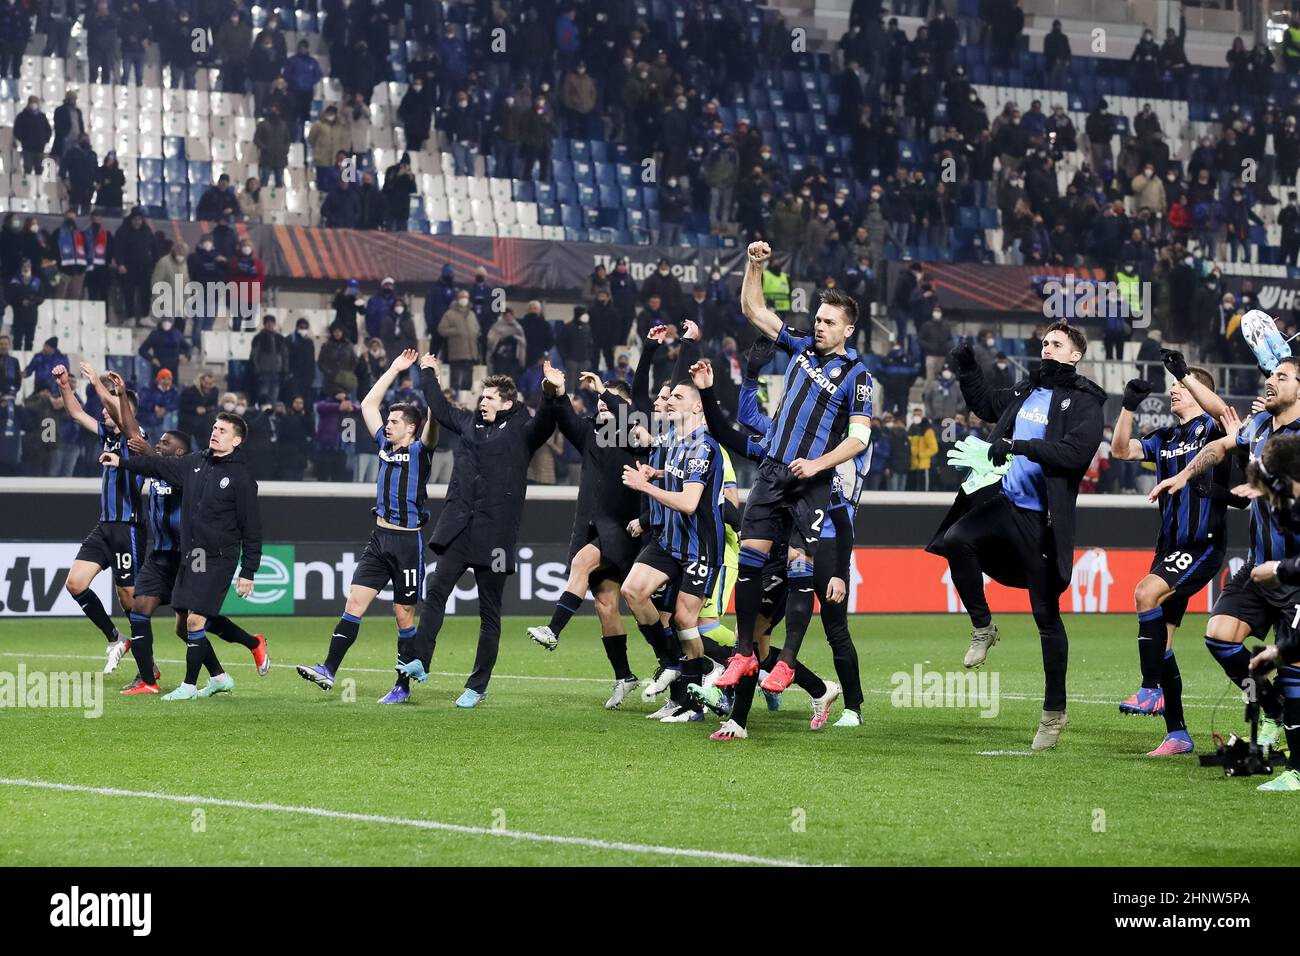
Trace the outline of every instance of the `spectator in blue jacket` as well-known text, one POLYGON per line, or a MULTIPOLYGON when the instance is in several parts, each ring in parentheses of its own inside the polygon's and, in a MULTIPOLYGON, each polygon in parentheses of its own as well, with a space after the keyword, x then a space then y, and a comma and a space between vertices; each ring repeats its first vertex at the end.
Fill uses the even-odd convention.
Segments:
POLYGON ((41 350, 32 357, 23 373, 24 378, 34 376, 34 391, 48 390, 52 394, 58 393, 52 374, 53 368, 60 365, 70 367, 70 359, 58 349, 58 337, 50 337, 45 341, 41 350))
POLYGON ((438 41, 438 49, 440 62, 438 77, 440 86, 439 101, 444 108, 449 105, 456 91, 463 87, 468 70, 468 60, 465 42, 459 37, 455 23, 446 22, 444 34, 438 41))
POLYGON ((145 388, 140 396, 139 407, 139 423, 151 434, 161 434, 162 431, 176 428, 180 401, 180 391, 174 387, 174 376, 170 369, 164 367, 157 371, 154 384, 145 388))
POLYGON ((370 297, 365 306, 365 322, 367 339, 380 338, 384 329, 384 321, 388 319, 397 299, 395 288, 395 281, 390 277, 386 277, 382 280, 379 293, 370 297))
POLYGON ((443 316, 450 307, 457 294, 453 267, 447 262, 442 268, 440 278, 430 289, 425 299, 424 312, 426 323, 426 333, 430 339, 430 350, 434 355, 439 353, 443 340, 436 330, 443 316))
POLYGON ((301 141, 303 134, 303 126, 309 119, 315 86, 322 78, 322 71, 319 62, 309 53, 310 45, 305 39, 298 43, 296 54, 287 60, 283 73, 295 105, 292 125, 294 141, 301 141))
POLYGON ((174 378, 177 373, 181 355, 190 356, 191 347, 175 324, 172 318, 164 316, 146 338, 138 350, 139 355, 149 362, 154 376, 162 369, 169 370, 174 378))

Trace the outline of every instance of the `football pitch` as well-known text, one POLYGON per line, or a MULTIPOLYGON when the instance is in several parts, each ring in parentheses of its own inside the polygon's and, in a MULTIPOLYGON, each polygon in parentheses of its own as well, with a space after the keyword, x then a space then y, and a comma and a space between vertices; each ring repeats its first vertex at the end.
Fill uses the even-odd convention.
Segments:
MULTIPOLYGON (((1247 843, 1255 865, 1290 865, 1284 841, 1256 838, 1256 819, 1279 812, 1288 795, 1255 792, 1260 778, 1233 780, 1189 757, 1146 758, 1164 735, 1161 718, 1121 717, 1115 706, 1138 685, 1134 619, 1124 615, 1069 615, 1071 722, 1056 751, 1032 756, 1028 749, 1041 709, 1041 660, 1030 617, 1001 615, 1002 641, 989 655, 984 700, 948 707, 927 706, 923 688, 905 688, 908 706, 900 706, 901 674, 960 671, 969 628, 955 615, 852 618, 866 692, 861 728, 809 731, 808 695, 792 687, 775 713, 756 699, 748 741, 710 742, 717 721, 665 725, 643 719, 652 708, 633 695, 618 712, 602 709, 612 682, 593 617, 576 618, 553 654, 523 636, 530 619, 506 618, 497 670, 486 700, 472 712, 452 707, 474 658, 477 620, 449 617, 433 661, 433 675, 404 706, 375 705, 392 684, 395 631, 391 617, 375 614, 365 622, 333 692, 326 694, 296 676, 292 665, 322 660, 334 619, 266 618, 240 622, 267 635, 274 667, 259 679, 246 650, 213 640, 236 685, 234 694, 184 703, 117 695, 135 671, 130 657, 104 681, 103 715, 91 720, 79 709, 5 704, 0 713, 0 865, 706 865, 774 863, 826 865, 1239 865, 1247 843)), ((99 671, 105 642, 83 619, 0 622, 0 681, 7 675, 99 671)), ((1188 615, 1177 641, 1189 729, 1200 750, 1212 749, 1211 729, 1224 733, 1242 728, 1242 706, 1203 646, 1204 616, 1188 615)), ((154 633, 164 691, 179 683, 184 647, 160 617, 154 633)), ((802 656, 823 677, 834 678, 828 649, 815 622, 802 656)), ((650 651, 633 630, 628 655, 641 678, 652 675, 650 651)))

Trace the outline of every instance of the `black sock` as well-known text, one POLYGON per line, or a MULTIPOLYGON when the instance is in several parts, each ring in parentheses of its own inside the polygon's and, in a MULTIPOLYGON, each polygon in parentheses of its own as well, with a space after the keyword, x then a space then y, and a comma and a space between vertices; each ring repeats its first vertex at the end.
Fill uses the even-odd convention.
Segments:
POLYGON ((201 629, 187 633, 185 684, 195 685, 208 653, 211 649, 205 630, 201 629))
POLYGON ((1168 733, 1186 730, 1182 697, 1182 681, 1180 672, 1172 648, 1163 656, 1160 683, 1164 698, 1164 717, 1168 733))
POLYGON ((151 620, 149 616, 132 612, 128 614, 131 630, 131 651, 137 666, 140 679, 149 684, 155 683, 155 667, 153 655, 151 620))
MULTIPOLYGON (((689 684, 702 685, 706 664, 706 658, 702 656, 697 658, 685 659, 681 662, 682 670, 682 676, 676 683, 682 686, 684 691, 689 684)), ((691 703, 686 704, 696 710, 700 709, 699 705, 691 703)))
POLYGON ((627 634, 604 636, 602 640, 607 657, 614 671, 617 680, 631 680, 633 676, 628 660, 627 651, 627 634))
POLYGON ((1267 679, 1251 677, 1249 666, 1251 655, 1243 643, 1237 644, 1215 640, 1206 636, 1205 641, 1207 647, 1220 664, 1228 678, 1241 689, 1246 690, 1246 680, 1253 680, 1256 699, 1265 715, 1275 720, 1280 720, 1282 716, 1282 701, 1276 687, 1267 679))
POLYGON ((1142 680, 1141 687, 1147 689, 1154 689, 1160 686, 1165 647, 1167 643, 1167 633, 1162 610, 1158 607, 1138 614, 1138 647, 1142 680))
POLYGON ((109 642, 118 639, 118 633, 109 615, 98 596, 91 588, 71 596, 81 608, 86 616, 104 635, 109 642))
POLYGON ((814 698, 821 698, 828 692, 825 682, 816 674, 804 665, 796 661, 794 683, 814 698))
POLYGON ((1279 668, 1277 681, 1283 696, 1283 721, 1288 748, 1288 768, 1300 771, 1300 666, 1284 665, 1279 668))
POLYGON ((552 615, 549 626, 554 635, 559 636, 569 621, 581 606, 583 600, 581 596, 565 590, 558 600, 552 615))
POLYGON ((815 597, 811 564, 797 560, 788 566, 786 616, 786 633, 780 659, 793 666, 812 617, 815 597))
POLYGON ((218 659, 214 648, 209 640, 203 663, 204 668, 208 671, 210 677, 215 677, 224 674, 224 669, 218 659))
POLYGON ((228 617, 218 615, 208 619, 207 630, 227 642, 241 645, 250 650, 257 646, 257 639, 250 634, 228 617))
MULTIPOLYGON (((399 665, 406 664, 418 659, 418 654, 415 637, 403 638, 399 635, 397 646, 397 661, 399 665)), ((410 686, 410 678, 404 674, 399 673, 395 685, 409 691, 410 686)))
POLYGON ((763 569, 768 555, 743 545, 739 552, 739 565, 735 590, 735 600, 737 627, 736 653, 742 656, 754 655, 755 631, 756 623, 763 595, 763 569))
POLYGON ((644 638, 655 650, 657 659, 660 665, 664 666, 666 661, 670 661, 670 654, 665 643, 663 626, 657 621, 651 624, 637 624, 638 628, 644 638))
POLYGON ((757 673, 741 677, 734 689, 732 710, 730 718, 742 727, 746 727, 749 713, 758 681, 757 673))
POLYGON ((323 665, 332 675, 337 673, 346 654, 356 640, 359 632, 360 618, 346 613, 341 616, 332 635, 328 655, 323 665))

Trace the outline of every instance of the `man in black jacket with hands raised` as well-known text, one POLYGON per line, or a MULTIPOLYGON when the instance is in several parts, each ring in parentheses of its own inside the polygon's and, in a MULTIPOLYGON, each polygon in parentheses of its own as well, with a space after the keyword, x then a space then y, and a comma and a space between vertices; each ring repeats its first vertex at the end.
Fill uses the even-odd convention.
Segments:
POLYGON ((983 573, 1007 586, 1027 589, 1042 644, 1046 688, 1042 718, 1032 745, 1036 751, 1054 747, 1068 720, 1066 709, 1067 638, 1059 608, 1060 595, 1071 581, 1075 532, 1075 508, 1079 484, 1102 440, 1104 390, 1075 371, 1088 346, 1082 331, 1059 320, 1043 333, 1040 369, 1010 389, 988 389, 969 343, 953 351, 952 362, 958 367, 963 396, 972 413, 997 424, 990 437, 989 459, 994 466, 1011 465, 999 484, 987 485, 971 496, 962 491, 927 549, 948 559, 953 583, 969 613, 974 630, 964 663, 967 668, 981 666, 999 637, 984 595, 983 573))

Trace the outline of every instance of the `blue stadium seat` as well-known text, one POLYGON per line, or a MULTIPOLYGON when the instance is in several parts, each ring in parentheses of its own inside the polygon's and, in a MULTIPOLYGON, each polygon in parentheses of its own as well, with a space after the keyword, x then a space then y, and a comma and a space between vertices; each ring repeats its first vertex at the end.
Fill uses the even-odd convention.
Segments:
POLYGON ((201 197, 208 187, 207 184, 193 183, 188 187, 189 203, 191 208, 197 210, 201 197))
POLYGON ((648 224, 648 219, 644 211, 640 209, 625 209, 625 218, 628 228, 635 230, 641 230, 647 228, 648 224))
POLYGON ((599 161, 594 163, 596 175, 596 182, 598 186, 614 188, 618 185, 618 179, 616 167, 610 163, 599 161))
POLYGON ((163 160, 158 158, 138 158, 137 163, 137 176, 141 180, 160 184, 163 180, 163 160))
POLYGON ((584 183, 577 185, 578 203, 585 207, 593 207, 597 205, 597 201, 596 186, 584 183))
POLYGON ((594 228, 598 226, 601 211, 593 206, 581 207, 581 214, 584 225, 588 228, 594 228))
POLYGON ((209 184, 212 180, 212 165, 210 161, 192 160, 187 160, 188 182, 195 184, 209 184))
POLYGON ((624 163, 620 163, 615 165, 617 180, 618 184, 625 187, 637 184, 638 180, 636 173, 631 165, 624 163))
POLYGON ((574 139, 569 141, 569 158, 576 162, 588 163, 592 161, 591 153, 589 143, 587 140, 574 139))
POLYGON ((572 173, 574 181, 578 183, 593 185, 595 184, 595 176, 594 165, 589 162, 575 160, 572 164, 572 173))
POLYGON ((185 158, 185 142, 184 137, 178 136, 163 136, 163 156, 167 159, 178 158, 182 160, 185 158))
POLYGON ((979 225, 979 210, 972 207, 962 206, 959 210, 959 225, 961 229, 977 229, 979 225))
POLYGON ((601 140, 589 140, 590 159, 598 164, 610 162, 610 152, 609 145, 601 140))
POLYGON ((565 233, 565 241, 572 242, 584 242, 588 241, 588 234, 586 229, 582 228, 571 228, 566 226, 564 231, 565 233))
POLYGON ((626 230, 615 230, 614 242, 621 245, 635 244, 637 240, 635 235, 632 231, 626 230))
POLYGON ((552 179, 557 182, 572 182, 573 178, 573 164, 565 159, 556 158, 553 152, 552 171, 552 179))
POLYGON ((140 180, 137 187, 138 200, 140 204, 150 207, 161 207, 163 203, 163 187, 160 181, 140 180))
POLYGON ((994 229, 998 228, 998 214, 996 209, 980 207, 979 211, 980 215, 980 229, 994 229))
POLYGON ((642 202, 645 208, 649 210, 658 210, 658 205, 657 188, 647 186, 642 189, 642 202))
POLYGON ((576 204, 578 201, 578 187, 571 182, 567 181, 555 183, 555 195, 558 202, 564 204, 576 204))
POLYGON ((560 220, 562 225, 567 229, 572 228, 576 229, 582 227, 583 223, 582 210, 575 205, 564 204, 560 208, 560 220))
POLYGON ((189 207, 188 186, 182 183, 168 183, 163 190, 169 215, 174 218, 189 219, 189 207))
POLYGON ((643 200, 642 198, 641 189, 635 186, 626 186, 621 188, 621 205, 625 208, 641 208, 643 200))
POLYGON ((622 191, 618 186, 602 185, 596 186, 598 201, 598 205, 603 208, 621 208, 622 204, 622 191))
POLYGON ((557 137, 553 139, 552 148, 552 160, 556 162, 570 160, 569 147, 569 142, 566 138, 557 137))
POLYGON ((553 182, 534 182, 535 200, 539 205, 552 205, 557 201, 555 185, 553 182))
POLYGON ((512 182, 512 196, 513 200, 521 202, 527 202, 534 201, 536 195, 533 181, 515 179, 512 182))
POLYGON ((539 205, 538 210, 538 221, 541 226, 555 226, 560 225, 560 217, 558 208, 553 205, 539 205))
POLYGON ((614 229, 624 229, 626 222, 625 215, 623 209, 615 209, 603 208, 598 211, 597 221, 600 227, 614 229))
POLYGON ((168 158, 163 161, 163 172, 164 180, 169 184, 174 183, 185 184, 188 180, 188 172, 186 162, 183 158, 168 158))

